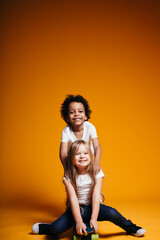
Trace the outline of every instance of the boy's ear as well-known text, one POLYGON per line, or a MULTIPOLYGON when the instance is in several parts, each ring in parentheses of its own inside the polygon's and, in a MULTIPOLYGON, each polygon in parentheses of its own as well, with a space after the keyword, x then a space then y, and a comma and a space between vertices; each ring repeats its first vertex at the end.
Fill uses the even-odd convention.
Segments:
POLYGON ((68 124, 69 123, 68 116, 66 119, 66 123, 68 124))
POLYGON ((68 125, 70 123, 68 119, 67 118, 66 122, 68 125))

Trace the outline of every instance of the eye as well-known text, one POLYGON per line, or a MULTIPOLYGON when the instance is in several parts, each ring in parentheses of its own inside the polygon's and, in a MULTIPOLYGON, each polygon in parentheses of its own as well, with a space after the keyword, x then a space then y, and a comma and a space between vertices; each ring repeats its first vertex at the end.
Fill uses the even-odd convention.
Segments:
POLYGON ((89 153, 87 152, 84 153, 85 155, 89 153))
POLYGON ((76 155, 80 155, 79 151, 78 153, 77 151, 76 155))

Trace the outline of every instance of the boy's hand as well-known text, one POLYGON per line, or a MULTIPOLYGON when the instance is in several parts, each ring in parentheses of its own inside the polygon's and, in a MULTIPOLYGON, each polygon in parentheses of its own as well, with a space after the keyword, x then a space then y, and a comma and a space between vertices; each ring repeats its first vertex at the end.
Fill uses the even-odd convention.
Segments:
POLYGON ((93 170, 95 175, 99 173, 101 169, 102 168, 98 165, 93 164, 95 165, 93 165, 93 170))
POLYGON ((90 227, 93 228, 94 228, 96 234, 98 229, 98 224, 96 219, 91 219, 90 222, 90 227))
POLYGON ((68 172, 66 171, 64 171, 64 177, 68 180, 69 179, 68 174, 68 172))
POLYGON ((76 225, 76 230, 77 234, 82 235, 85 233, 87 233, 86 230, 86 225, 82 222, 78 222, 76 225))

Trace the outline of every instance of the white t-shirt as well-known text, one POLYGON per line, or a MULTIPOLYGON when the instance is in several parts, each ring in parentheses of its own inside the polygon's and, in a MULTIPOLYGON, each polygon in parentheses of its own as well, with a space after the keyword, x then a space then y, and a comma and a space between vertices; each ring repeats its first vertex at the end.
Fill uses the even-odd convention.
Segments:
MULTIPOLYGON (((91 139, 96 138, 97 138, 97 134, 96 129, 93 124, 87 121, 84 121, 83 126, 83 135, 81 139, 82 140, 84 140, 84 141, 89 143, 91 139)), ((70 143, 74 142, 78 140, 81 140, 77 138, 76 137, 72 129, 68 124, 63 130, 62 133, 62 137, 61 142, 70 142, 70 143)), ((92 144, 92 140, 90 144, 90 145, 92 153, 94 153, 93 145, 92 144)))
MULTIPOLYGON (((78 201, 80 205, 90 205, 92 200, 90 196, 90 190, 92 185, 92 181, 89 175, 90 174, 86 174, 84 175, 78 175, 76 182, 77 186, 77 195, 78 201)), ((99 173, 96 176, 97 180, 98 178, 102 178, 106 176, 104 174, 102 170, 102 168, 99 173)), ((63 179, 63 180, 67 180, 64 176, 63 179)))

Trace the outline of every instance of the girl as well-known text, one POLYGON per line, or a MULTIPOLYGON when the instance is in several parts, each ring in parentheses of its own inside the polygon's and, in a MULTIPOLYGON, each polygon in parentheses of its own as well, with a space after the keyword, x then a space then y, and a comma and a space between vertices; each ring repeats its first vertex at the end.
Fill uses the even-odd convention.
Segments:
POLYGON ((96 175, 100 170, 100 169, 101 147, 99 141, 96 130, 94 126, 94 125, 87 121, 91 118, 90 117, 91 111, 89 106, 87 100, 85 99, 80 95, 68 95, 62 104, 61 109, 61 115, 64 120, 67 124, 67 126, 63 129, 62 134, 62 136, 60 148, 60 157, 65 173, 66 171, 66 165, 68 161, 67 159, 68 157, 68 151, 70 146, 72 142, 82 139, 90 144, 91 149, 94 154, 94 161, 93 168, 96 175))
POLYGON ((98 225, 97 221, 110 221, 117 225, 123 229, 129 234, 136 236, 142 236, 146 231, 142 228, 137 226, 130 221, 123 217, 117 210, 106 205, 102 204, 101 193, 102 178, 104 177, 102 170, 95 176, 93 169, 93 157, 88 143, 87 143, 82 140, 78 140, 71 145, 69 152, 69 163, 67 169, 68 175, 66 179, 64 176, 63 181, 66 189, 67 195, 68 210, 59 218, 57 220, 50 224, 37 223, 33 225, 32 230, 33 234, 60 234, 67 230, 75 225, 77 234, 83 235, 86 231, 86 226, 83 222, 89 222, 92 229, 93 227, 96 233, 98 229, 98 225))

